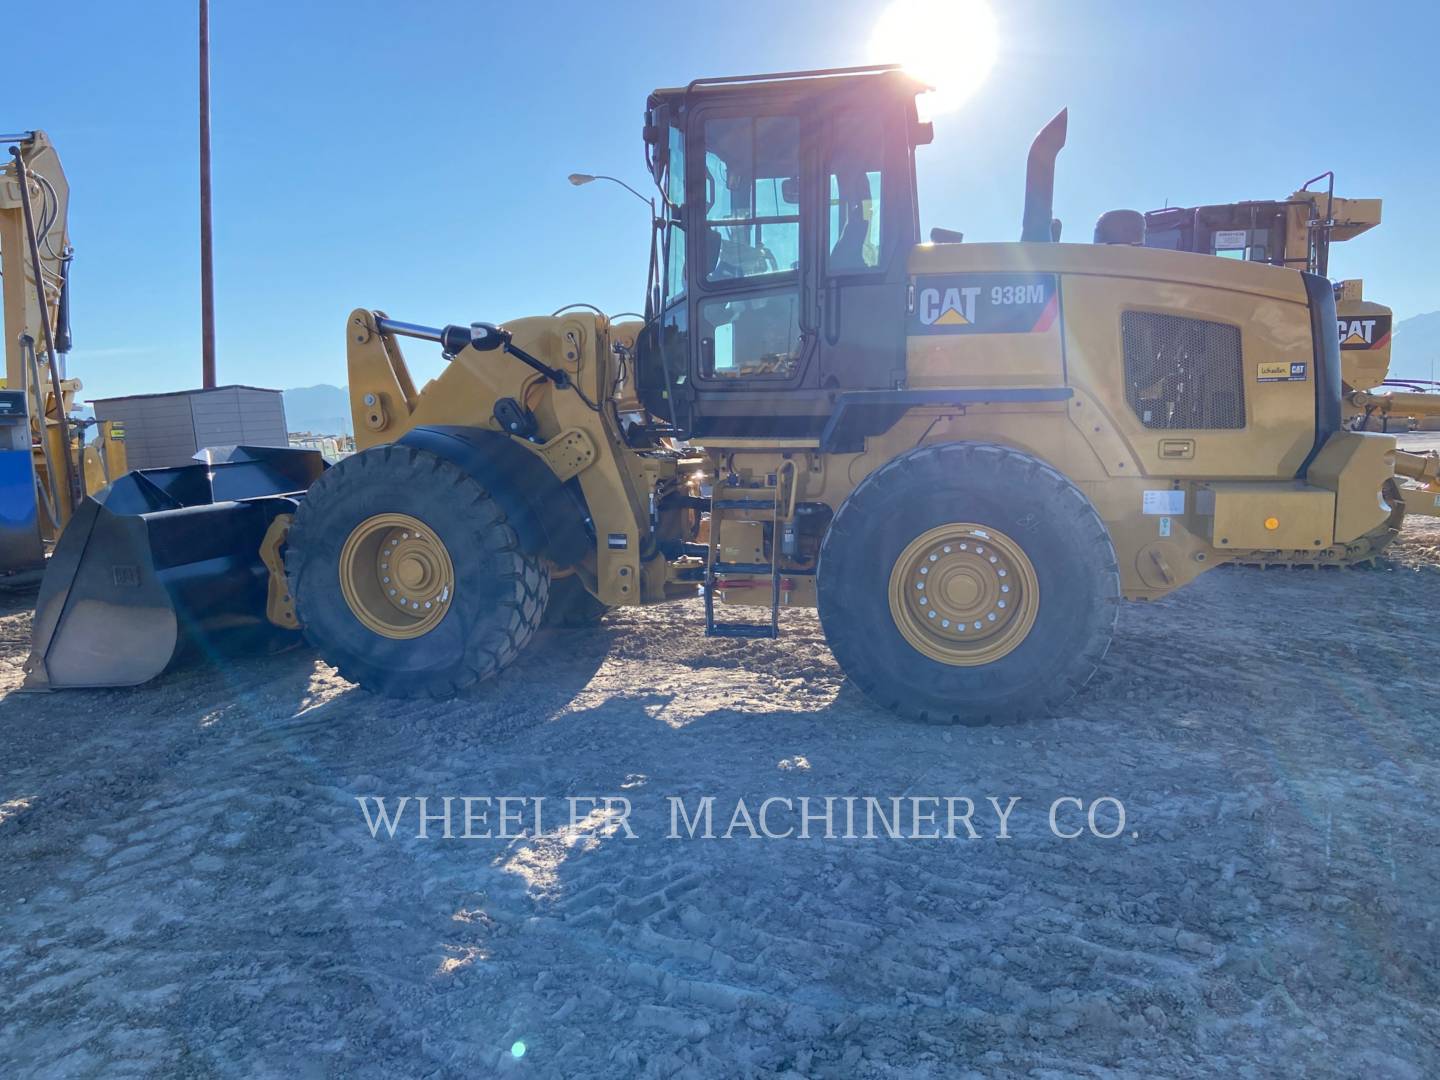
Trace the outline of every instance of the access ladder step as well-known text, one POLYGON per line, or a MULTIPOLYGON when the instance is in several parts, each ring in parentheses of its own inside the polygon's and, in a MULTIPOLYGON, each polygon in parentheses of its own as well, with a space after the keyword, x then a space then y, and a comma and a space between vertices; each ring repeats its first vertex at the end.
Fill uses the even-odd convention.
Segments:
MULTIPOLYGON (((738 573, 763 574, 767 578, 771 577, 773 567, 768 563, 715 563, 713 568, 717 576, 727 573, 738 573)), ((779 577, 815 577, 815 570, 811 568, 782 568, 779 572, 779 577)))
POLYGON ((706 636, 738 638, 778 638, 778 631, 769 624, 721 623, 707 627, 706 636))
POLYGON ((764 574, 768 579, 772 573, 772 566, 768 563, 725 563, 717 562, 712 565, 716 576, 727 573, 741 573, 764 574))
POLYGON ((711 510, 744 509, 756 509, 774 511, 776 505, 773 497, 768 499, 712 499, 711 510))

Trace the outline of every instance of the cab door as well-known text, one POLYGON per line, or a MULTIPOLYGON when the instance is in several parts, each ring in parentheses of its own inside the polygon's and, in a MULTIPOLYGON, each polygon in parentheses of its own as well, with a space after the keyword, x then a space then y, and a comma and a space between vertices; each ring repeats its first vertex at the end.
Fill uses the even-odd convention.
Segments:
POLYGON ((902 385, 905 375, 905 329, 908 254, 918 236, 909 140, 905 137, 906 121, 902 108, 849 105, 836 110, 823 120, 819 265, 819 386, 829 389, 887 389, 902 385))
POLYGON ((803 199, 801 117, 796 111, 759 105, 754 108, 718 107, 699 110, 690 123, 689 245, 692 336, 699 351, 695 374, 697 390, 743 394, 804 385, 813 347, 810 322, 801 299, 807 269, 804 257, 809 199, 803 199))

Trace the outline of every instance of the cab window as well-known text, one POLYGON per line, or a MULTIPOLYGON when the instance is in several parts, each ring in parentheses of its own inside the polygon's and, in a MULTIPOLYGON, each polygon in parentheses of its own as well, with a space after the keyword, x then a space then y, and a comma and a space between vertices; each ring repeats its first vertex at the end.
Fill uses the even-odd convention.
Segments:
POLYGON ((683 129, 672 125, 669 129, 668 160, 664 191, 669 206, 661 210, 668 222, 663 239, 663 257, 665 272, 665 294, 667 301, 682 297, 686 291, 686 234, 683 222, 683 210, 685 190, 685 142, 683 129))
POLYGON ((683 206, 684 200, 685 170, 685 143, 683 129, 673 125, 669 127, 665 195, 670 204, 677 211, 683 206))
POLYGON ((676 222, 669 225, 665 239, 664 261, 665 265, 665 293, 667 300, 674 300, 683 296, 686 291, 685 261, 686 253, 686 234, 683 225, 676 222))
POLYGON ((774 292, 745 294, 744 298, 707 300, 700 305, 701 339, 701 375, 712 379, 791 378, 797 373, 802 351, 797 290, 789 288, 774 292))
POLYGON ((704 123, 705 246, 702 263, 708 283, 798 274, 800 246, 799 120, 794 116, 712 118, 704 123))
POLYGON ((881 247, 884 145, 884 130, 879 117, 872 114, 838 116, 831 126, 832 133, 827 170, 827 269, 832 275, 861 272, 879 267, 881 247))

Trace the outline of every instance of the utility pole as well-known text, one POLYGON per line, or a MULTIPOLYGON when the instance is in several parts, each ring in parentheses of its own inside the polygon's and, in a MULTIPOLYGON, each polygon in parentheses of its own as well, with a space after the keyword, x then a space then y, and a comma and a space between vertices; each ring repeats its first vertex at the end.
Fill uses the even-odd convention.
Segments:
POLYGON ((210 123, 209 0, 199 0, 199 112, 201 288, 202 326, 202 388, 208 389, 216 387, 213 256, 210 123))

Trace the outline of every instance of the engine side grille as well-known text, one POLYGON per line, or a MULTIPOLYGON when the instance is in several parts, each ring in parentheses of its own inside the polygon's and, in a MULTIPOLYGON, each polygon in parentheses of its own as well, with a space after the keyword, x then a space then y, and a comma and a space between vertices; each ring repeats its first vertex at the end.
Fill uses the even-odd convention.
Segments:
POLYGON ((1244 381, 1240 331, 1236 326, 1175 315, 1145 312, 1123 312, 1121 319, 1127 401, 1145 426, 1154 429, 1236 429, 1245 427, 1244 381))

